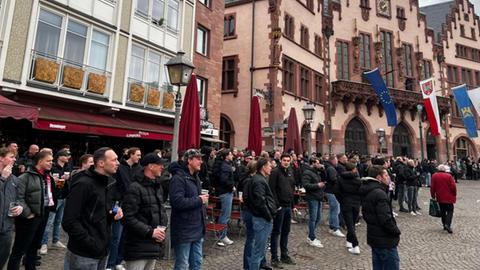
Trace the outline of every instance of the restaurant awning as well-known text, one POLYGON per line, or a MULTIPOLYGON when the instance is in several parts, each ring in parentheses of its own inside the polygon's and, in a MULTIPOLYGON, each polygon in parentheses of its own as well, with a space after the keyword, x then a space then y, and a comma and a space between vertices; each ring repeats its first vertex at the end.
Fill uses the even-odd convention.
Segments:
POLYGON ((85 134, 99 135, 117 137, 172 141, 173 137, 172 127, 160 125, 143 121, 138 121, 114 117, 106 115, 74 111, 60 108, 48 107, 42 107, 40 111, 39 118, 34 128, 43 130, 56 131, 85 134))
POLYGON ((38 118, 39 114, 39 108, 21 104, 11 100, 1 95, 0 96, 0 118, 8 118, 10 117, 16 120, 20 120, 25 119, 35 124, 38 118))

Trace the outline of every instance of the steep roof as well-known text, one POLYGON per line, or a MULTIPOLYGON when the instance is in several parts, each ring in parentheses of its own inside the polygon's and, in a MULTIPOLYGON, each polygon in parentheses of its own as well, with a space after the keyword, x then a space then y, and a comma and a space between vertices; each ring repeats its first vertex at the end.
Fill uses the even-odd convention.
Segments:
POLYGON ((442 31, 442 26, 446 21, 446 17, 450 12, 451 8, 455 5, 455 1, 446 2, 427 6, 425 6, 420 8, 420 11, 426 15, 427 21, 427 26, 433 29, 435 33, 436 41, 439 41, 438 36, 442 31))

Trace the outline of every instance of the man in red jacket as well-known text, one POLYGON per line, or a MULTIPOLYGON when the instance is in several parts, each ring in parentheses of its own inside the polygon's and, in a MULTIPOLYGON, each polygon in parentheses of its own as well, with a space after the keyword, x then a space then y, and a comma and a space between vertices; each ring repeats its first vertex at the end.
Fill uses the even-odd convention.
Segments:
POLYGON ((437 173, 433 174, 432 179, 430 190, 432 198, 437 200, 439 204, 441 213, 441 218, 444 230, 445 230, 449 233, 452 233, 451 227, 452 217, 453 219, 454 204, 456 201, 456 195, 457 191, 455 182, 452 176, 448 173, 446 173, 446 165, 439 165, 437 173))

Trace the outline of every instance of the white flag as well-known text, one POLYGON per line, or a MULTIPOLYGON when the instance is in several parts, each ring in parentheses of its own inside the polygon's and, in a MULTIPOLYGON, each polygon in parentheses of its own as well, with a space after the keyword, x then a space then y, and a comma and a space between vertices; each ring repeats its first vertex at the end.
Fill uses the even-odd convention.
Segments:
POLYGON ((480 86, 479 88, 471 89, 473 90, 468 90, 467 93, 470 99, 472 104, 477 112, 477 114, 480 114, 480 86))

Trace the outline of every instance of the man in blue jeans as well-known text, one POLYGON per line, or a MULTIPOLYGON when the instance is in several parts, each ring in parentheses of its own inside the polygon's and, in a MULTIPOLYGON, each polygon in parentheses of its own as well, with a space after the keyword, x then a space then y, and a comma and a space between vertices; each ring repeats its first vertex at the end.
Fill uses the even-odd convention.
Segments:
POLYGON ((362 210, 363 218, 367 224, 367 243, 372 247, 372 258, 373 270, 399 270, 399 257, 397 248, 400 238, 401 233, 396 223, 388 197, 386 190, 390 182, 388 172, 381 165, 373 165, 368 170, 368 177, 363 178, 363 184, 360 189, 360 193, 364 196, 362 202, 362 210))
POLYGON ((279 159, 280 165, 274 169, 272 171, 269 177, 269 185, 276 203, 276 204, 282 208, 276 214, 273 219, 273 227, 271 237, 271 263, 274 268, 281 268, 280 263, 285 264, 296 265, 295 261, 288 255, 288 238, 290 230, 292 215, 293 195, 295 188, 295 181, 292 169, 290 168, 291 158, 289 154, 283 153, 279 159), (280 239, 280 260, 278 255, 279 237, 280 239))
POLYGON ((340 237, 345 237, 345 235, 340 231, 339 220, 340 206, 334 194, 335 187, 337 180, 338 174, 336 168, 338 161, 336 156, 333 155, 329 157, 328 161, 325 161, 324 164, 326 168, 326 184, 325 193, 328 201, 329 207, 329 226, 330 228, 329 233, 335 236, 340 237))
POLYGON ((171 216, 171 240, 173 248, 175 252, 175 261, 174 270, 197 270, 201 269, 203 254, 203 238, 205 233, 204 212, 203 205, 208 202, 208 195, 201 195, 201 184, 197 173, 201 170, 202 154, 197 149, 189 149, 184 154, 183 159, 172 163, 168 169, 173 176, 170 183, 169 196, 172 209, 171 216))
POLYGON ((319 248, 323 248, 323 244, 321 242, 316 236, 316 228, 321 219, 322 205, 325 184, 322 180, 319 171, 323 165, 320 164, 320 160, 316 158, 311 158, 309 164, 304 164, 303 171, 303 177, 302 184, 306 191, 306 195, 305 198, 308 204, 309 212, 308 236, 307 241, 309 245, 319 248))

